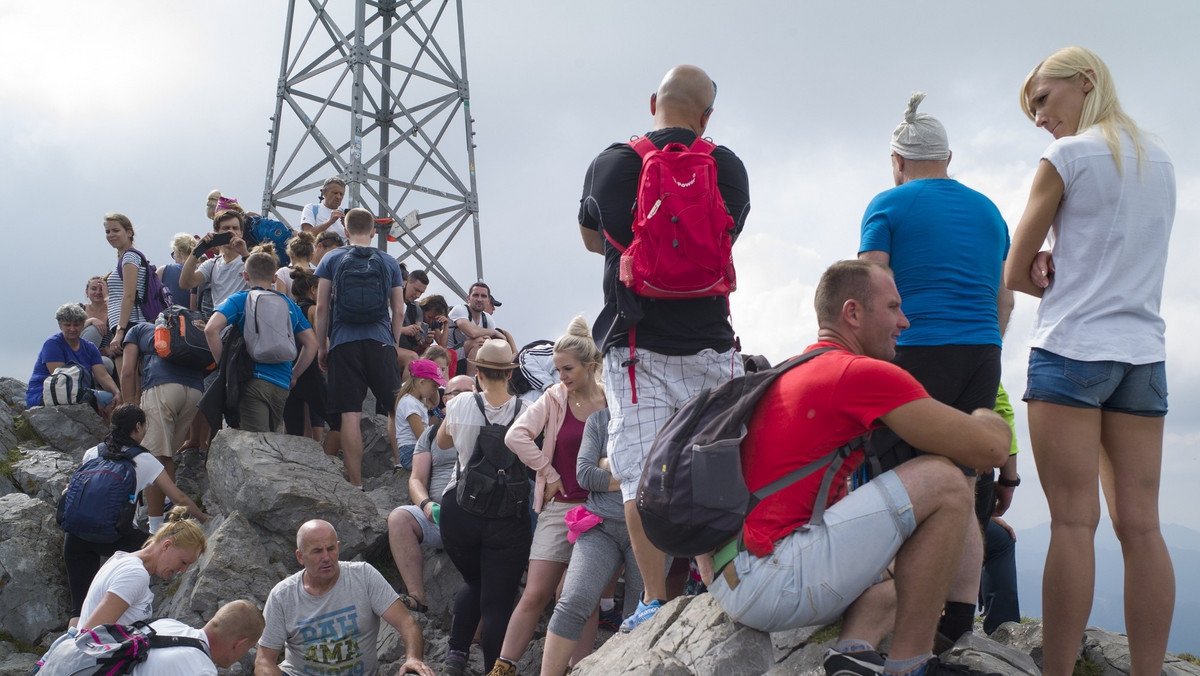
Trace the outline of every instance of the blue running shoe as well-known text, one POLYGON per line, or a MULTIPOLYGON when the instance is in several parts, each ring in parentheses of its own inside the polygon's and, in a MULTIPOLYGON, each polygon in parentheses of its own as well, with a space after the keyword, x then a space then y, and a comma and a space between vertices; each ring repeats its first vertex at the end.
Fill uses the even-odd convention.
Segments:
POLYGON ((628 633, 644 622, 652 618, 662 608, 662 602, 656 599, 647 604, 639 600, 638 606, 636 612, 622 622, 620 629, 621 633, 628 633))

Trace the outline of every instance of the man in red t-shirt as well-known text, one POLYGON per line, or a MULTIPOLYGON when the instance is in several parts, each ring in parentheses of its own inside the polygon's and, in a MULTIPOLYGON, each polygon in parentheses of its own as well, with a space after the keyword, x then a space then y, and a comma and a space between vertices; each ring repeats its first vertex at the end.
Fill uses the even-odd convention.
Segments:
POLYGON ((818 342, 809 348, 839 347, 781 376, 760 400, 742 447, 742 464, 751 492, 822 456, 830 450, 885 423, 905 440, 933 454, 907 462, 847 495, 844 481, 864 460, 861 450, 850 456, 833 481, 822 523, 808 527, 823 472, 818 472, 762 501, 747 518, 744 529, 745 549, 721 569, 708 588, 733 619, 760 630, 771 631, 828 623, 844 615, 841 637, 826 656, 826 674, 935 674, 939 666, 931 651, 938 619, 960 557, 965 530, 973 517, 973 497, 954 462, 973 467, 996 467, 1007 459, 1011 432, 1000 416, 982 407, 969 415, 934 400, 909 373, 890 363, 898 335, 908 326, 891 272, 886 266, 866 261, 841 261, 825 271, 816 291, 818 342), (886 663, 874 647, 895 629, 886 663), (893 575, 885 574, 894 559, 893 575))

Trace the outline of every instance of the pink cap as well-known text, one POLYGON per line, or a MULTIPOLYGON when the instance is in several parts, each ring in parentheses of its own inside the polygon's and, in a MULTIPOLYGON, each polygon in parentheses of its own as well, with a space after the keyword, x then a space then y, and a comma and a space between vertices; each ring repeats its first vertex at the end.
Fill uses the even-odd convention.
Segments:
POLYGON ((446 381, 442 374, 440 369, 436 363, 431 360, 423 359, 417 359, 409 363, 409 370, 413 378, 427 378, 433 380, 440 386, 446 386, 446 381))
POLYGON ((223 196, 218 198, 217 203, 217 207, 216 209, 218 212, 230 209, 235 209, 242 210, 236 198, 227 198, 223 196))

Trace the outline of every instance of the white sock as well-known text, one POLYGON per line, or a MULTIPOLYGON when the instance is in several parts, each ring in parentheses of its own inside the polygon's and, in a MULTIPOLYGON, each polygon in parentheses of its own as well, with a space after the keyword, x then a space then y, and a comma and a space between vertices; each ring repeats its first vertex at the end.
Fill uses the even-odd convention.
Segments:
POLYGON ((159 528, 163 525, 165 518, 164 516, 148 516, 149 524, 149 530, 151 534, 156 533, 159 528))
POLYGON ((600 608, 601 612, 607 612, 611 610, 615 607, 615 599, 611 598, 602 598, 600 602, 600 608))

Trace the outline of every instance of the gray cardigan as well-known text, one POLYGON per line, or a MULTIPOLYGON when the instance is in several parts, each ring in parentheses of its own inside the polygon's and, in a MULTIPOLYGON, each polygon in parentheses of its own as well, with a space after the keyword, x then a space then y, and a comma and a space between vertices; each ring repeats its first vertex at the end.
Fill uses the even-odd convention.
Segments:
POLYGON ((604 408, 592 414, 586 422, 577 460, 576 470, 579 485, 590 492, 585 504, 586 508, 593 513, 605 519, 625 520, 624 508, 620 490, 608 491, 612 476, 610 472, 601 468, 597 464, 600 458, 606 456, 607 436, 607 428, 610 417, 608 409, 604 408))

